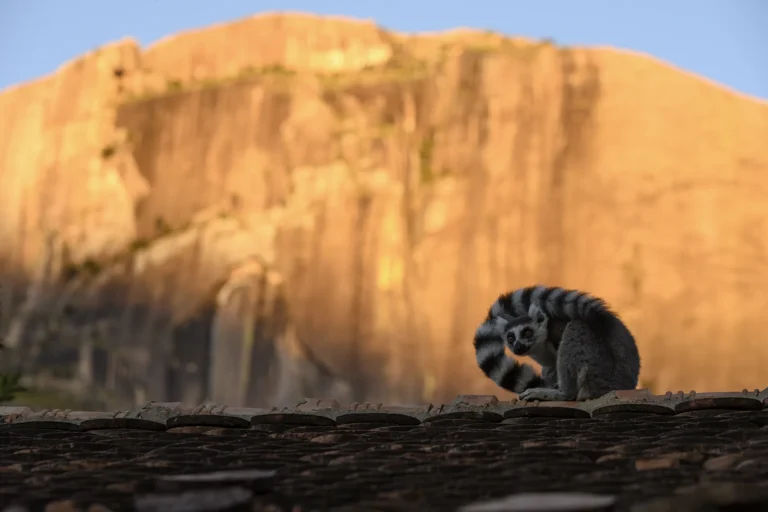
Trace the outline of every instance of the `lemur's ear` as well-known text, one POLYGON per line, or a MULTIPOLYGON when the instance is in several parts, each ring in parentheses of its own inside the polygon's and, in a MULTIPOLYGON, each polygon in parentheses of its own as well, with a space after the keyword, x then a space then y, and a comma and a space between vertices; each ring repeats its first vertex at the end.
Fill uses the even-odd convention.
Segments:
POLYGON ((513 316, 506 313, 500 313, 498 316, 503 319, 508 323, 516 319, 517 318, 513 316))
POLYGON ((528 316, 538 323, 543 323, 547 318, 543 310, 539 306, 535 304, 531 304, 529 308, 528 316))

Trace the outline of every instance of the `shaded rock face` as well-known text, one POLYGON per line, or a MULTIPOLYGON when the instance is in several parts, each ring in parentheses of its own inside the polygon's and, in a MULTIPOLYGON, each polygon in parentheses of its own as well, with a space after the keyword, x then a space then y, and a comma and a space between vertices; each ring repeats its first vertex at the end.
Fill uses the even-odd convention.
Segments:
POLYGON ((537 283, 583 288, 608 300, 636 334, 643 359, 642 384, 659 389, 758 388, 768 356, 760 334, 768 325, 763 316, 765 206, 767 106, 723 90, 643 56, 606 50, 567 49, 487 34, 458 32, 426 37, 403 37, 364 23, 304 16, 265 16, 170 38, 142 52, 131 40, 108 46, 60 69, 54 76, 0 94, 0 165, 0 247, 6 276, 4 329, 23 360, 40 370, 43 353, 71 363, 77 390, 106 389, 114 406, 149 399, 260 405, 291 402, 305 395, 394 402, 447 401, 459 392, 498 392, 476 367, 470 338, 492 300, 506 289, 537 283))

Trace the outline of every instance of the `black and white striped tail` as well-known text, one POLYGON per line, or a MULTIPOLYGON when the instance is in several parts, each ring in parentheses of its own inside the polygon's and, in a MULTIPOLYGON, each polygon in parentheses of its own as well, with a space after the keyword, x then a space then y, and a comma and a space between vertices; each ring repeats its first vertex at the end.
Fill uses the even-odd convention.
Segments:
POLYGON ((557 287, 549 287, 541 285, 536 285, 517 289, 499 296, 489 310, 486 320, 499 316, 504 313, 513 316, 519 316, 527 314, 531 304, 535 304, 552 318, 567 320, 581 319, 587 321, 594 320, 607 315, 616 316, 604 301, 585 292, 557 287))
POLYGON ((610 338, 620 322, 617 315, 610 309, 606 302, 583 291, 538 285, 517 289, 502 295, 493 303, 488 312, 486 322, 504 315, 515 317, 528 314, 531 304, 535 304, 551 318, 562 320, 581 320, 586 322, 595 332, 598 336, 606 340, 610 338))
POLYGON ((496 325, 496 318, 483 323, 475 333, 474 344, 478 365, 484 373, 500 387, 518 394, 531 387, 539 387, 543 385, 543 381, 531 366, 519 363, 505 354, 505 345, 500 332, 496 325))

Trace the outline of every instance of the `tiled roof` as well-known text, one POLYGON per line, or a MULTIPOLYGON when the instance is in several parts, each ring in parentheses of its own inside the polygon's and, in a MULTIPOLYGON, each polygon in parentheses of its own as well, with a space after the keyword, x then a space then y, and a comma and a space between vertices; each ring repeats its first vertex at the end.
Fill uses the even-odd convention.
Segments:
POLYGON ((34 412, 24 407, 0 407, 0 507, 14 505, 5 510, 87 511, 320 510, 611 510, 662 511, 711 510, 741 500, 742 506, 728 510, 768 510, 768 440, 768 389, 754 392, 652 395, 644 390, 616 392, 590 402, 500 402, 493 396, 461 396, 449 405, 432 406, 339 405, 335 400, 309 399, 291 408, 266 410, 209 405, 187 407, 177 403, 149 403, 128 411, 108 413, 53 410, 34 412), (482 505, 485 501, 507 497, 508 502, 482 505), (558 508, 558 503, 578 504, 580 508, 558 508), (695 508, 709 502, 710 508, 695 508))

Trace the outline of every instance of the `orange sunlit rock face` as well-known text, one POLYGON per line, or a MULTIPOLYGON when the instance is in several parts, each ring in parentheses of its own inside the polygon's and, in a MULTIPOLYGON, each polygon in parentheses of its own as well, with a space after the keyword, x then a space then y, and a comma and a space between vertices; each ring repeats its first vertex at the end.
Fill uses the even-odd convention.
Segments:
POLYGON ((634 331, 643 357, 642 385, 653 389, 720 390, 764 387, 768 350, 764 342, 768 220, 768 106, 643 55, 609 49, 570 48, 470 31, 412 37, 391 33, 361 21, 298 15, 268 15, 172 36, 145 50, 129 39, 109 45, 67 64, 51 76, 0 92, 0 252, 8 275, 38 277, 49 260, 51 278, 79 291, 69 301, 86 312, 101 304, 151 312, 133 317, 117 314, 105 321, 105 339, 149 352, 129 364, 145 383, 124 400, 220 397, 232 405, 306 396, 337 396, 393 402, 448 401, 459 392, 506 396, 477 369, 470 339, 490 304, 502 290, 537 283, 581 288, 606 299, 634 331), (183 375, 171 386, 151 361, 183 375))

